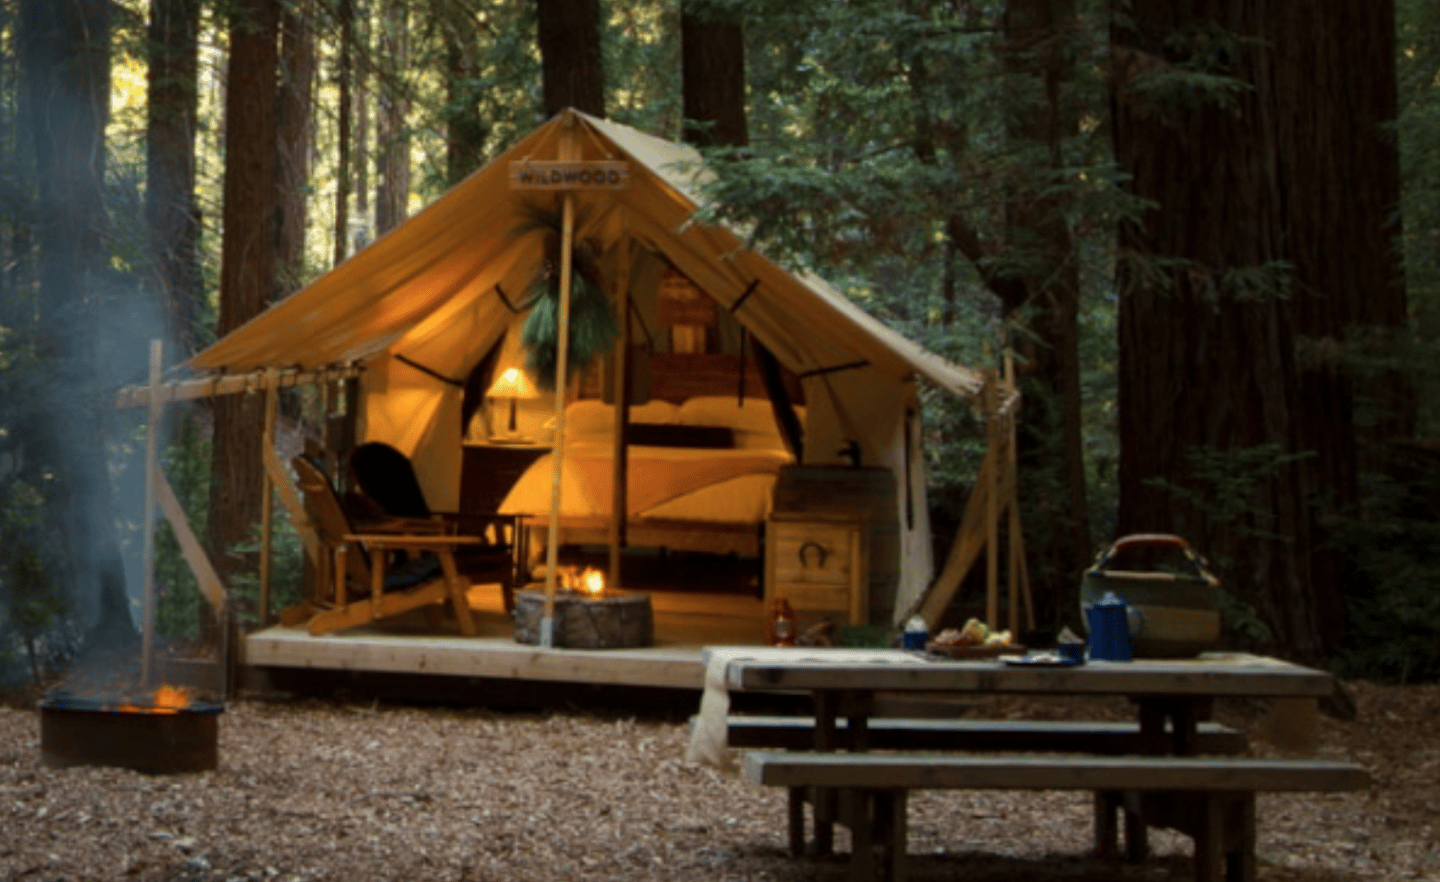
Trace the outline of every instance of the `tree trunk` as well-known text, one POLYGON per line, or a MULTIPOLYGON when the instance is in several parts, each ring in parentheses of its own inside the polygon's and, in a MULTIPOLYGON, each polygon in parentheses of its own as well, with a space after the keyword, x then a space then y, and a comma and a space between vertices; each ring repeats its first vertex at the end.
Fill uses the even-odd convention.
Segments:
POLYGON ((171 345, 177 347, 180 359, 195 353, 195 324, 198 304, 202 295, 198 250, 200 212, 195 196, 195 155, 196 139, 199 0, 152 0, 149 36, 147 82, 147 173, 145 210, 149 236, 150 261, 162 294, 171 345))
POLYGON ((370 152, 369 143, 371 124, 371 83, 375 81, 368 20, 363 13, 365 6, 362 2, 360 17, 352 16, 352 56, 359 60, 354 72, 353 88, 354 110, 354 129, 351 135, 353 157, 349 167, 351 171, 356 223, 350 234, 350 253, 358 252, 368 244, 372 237, 370 209, 370 152))
POLYGON ((299 0, 284 5, 281 15, 280 85, 276 105, 278 152, 277 177, 278 181, 279 227, 277 231, 277 278, 281 292, 288 293, 301 287, 304 275, 309 157, 313 141, 313 100, 315 69, 315 42, 311 23, 313 12, 311 0, 299 0))
MULTIPOLYGON (((1396 241, 1400 233, 1396 209, 1400 199, 1398 151, 1388 127, 1397 115, 1393 0, 1339 0, 1311 7, 1280 4, 1271 12, 1271 32, 1288 36, 1275 46, 1276 127, 1288 182, 1282 194, 1288 259, 1294 268, 1296 292, 1291 304, 1298 341, 1300 380, 1299 438, 1302 448, 1316 454, 1311 466, 1318 485, 1319 529, 1337 516, 1352 517, 1361 511, 1360 471, 1383 467, 1387 441, 1409 439, 1413 435, 1416 401, 1410 379, 1397 369, 1367 369, 1366 362, 1380 362, 1405 328, 1409 312, 1396 241)), ((1341 594, 1367 588, 1322 534, 1315 548, 1316 600, 1326 637, 1335 640, 1344 632, 1341 594)))
POLYGON ((598 0, 537 0, 538 26, 538 43, 542 59, 543 103, 545 117, 552 117, 568 106, 600 118, 605 115, 604 82, 600 45, 600 16, 598 0))
POLYGON ((407 32, 408 6, 406 0, 387 0, 382 16, 381 33, 378 41, 379 57, 384 60, 383 75, 377 78, 378 109, 376 131, 376 148, 378 155, 375 232, 378 237, 404 221, 408 215, 407 204, 409 193, 409 138, 406 119, 409 105, 405 76, 408 68, 409 41, 407 32))
MULTIPOLYGON (((1273 29, 1264 4, 1236 4, 1220 0, 1134 0, 1128 21, 1112 24, 1116 158, 1135 195, 1156 204, 1136 223, 1123 223, 1119 230, 1120 532, 1164 532, 1183 534, 1213 559, 1230 593, 1250 606, 1271 631, 1271 648, 1305 662, 1321 662, 1326 655, 1320 615, 1335 587, 1310 562, 1318 541, 1309 501, 1327 488, 1305 453, 1292 298, 1297 292, 1286 262, 1293 257, 1284 217, 1286 188, 1310 185, 1296 178, 1295 157, 1285 155, 1277 124, 1282 102, 1319 99, 1278 91, 1277 84, 1294 73, 1277 68, 1295 34, 1273 29), (1233 79, 1239 88, 1162 91, 1181 64, 1233 79)), ((1330 431, 1349 434, 1349 422, 1337 418, 1330 431)))
POLYGON ((1079 262, 1065 213, 1063 140, 1076 134, 1077 124, 1061 102, 1062 85, 1072 78, 1073 54, 1067 45, 1078 24, 1074 0, 1010 0, 1004 18, 1006 46, 1005 65, 1013 95, 1007 129, 1014 150, 1029 155, 1032 171, 1006 204, 1007 265, 995 287, 1008 320, 1022 330, 1011 339, 1020 361, 1017 370, 1024 401, 1017 424, 1017 445, 1029 555, 1041 608, 1036 616, 1058 628, 1076 621, 1080 577, 1090 558, 1089 516, 1084 455, 1078 321, 1080 302, 1079 262))
POLYGON ((31 453, 37 467, 51 471, 45 515, 56 544, 49 564, 57 582, 78 601, 75 613, 85 616, 128 607, 104 442, 112 377, 101 376, 96 349, 103 326, 96 313, 103 273, 104 231, 105 130, 110 86, 109 5, 105 0, 74 0, 66 3, 30 0, 20 4, 17 37, 21 68, 21 118, 33 141, 41 298, 39 311, 37 351, 53 387, 43 392, 48 402, 31 453))
MULTIPOLYGON (((229 333, 263 310, 275 295, 276 134, 278 0, 240 0, 232 7, 225 115, 226 141, 219 318, 216 337, 229 333)), ((217 571, 228 586, 237 574, 255 569, 231 549, 249 539, 260 514, 263 474, 259 452, 263 420, 263 395, 228 395, 214 399, 214 426, 208 542, 217 571)))
POLYGON ((349 200, 351 189, 351 133, 354 26, 354 13, 353 0, 339 0, 338 15, 340 38, 337 78, 338 105, 336 142, 337 160, 337 173, 333 236, 333 263, 336 267, 345 260, 349 252, 349 200))
POLYGON ((695 0, 684 0, 681 4, 682 93, 684 122, 683 140, 698 147, 723 146, 742 146, 748 144, 744 31, 738 17, 716 18, 713 11, 697 10, 695 0))
POLYGON ((490 128, 480 113, 479 103, 483 96, 484 86, 481 82, 479 24, 473 12, 459 4, 447 8, 443 25, 447 73, 446 134, 446 174, 449 185, 455 184, 483 165, 490 128))

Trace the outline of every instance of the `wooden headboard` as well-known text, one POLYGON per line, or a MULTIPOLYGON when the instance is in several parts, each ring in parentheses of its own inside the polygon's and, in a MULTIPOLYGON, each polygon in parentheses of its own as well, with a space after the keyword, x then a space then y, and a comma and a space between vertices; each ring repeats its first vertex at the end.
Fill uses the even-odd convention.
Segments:
MULTIPOLYGON (((769 399, 757 360, 751 355, 744 356, 743 364, 740 355, 727 353, 696 353, 640 352, 639 356, 648 359, 649 398, 663 400, 678 404, 697 396, 739 395, 742 387, 745 398, 769 399)), ((601 371, 590 371, 582 384, 580 398, 603 398, 601 371)), ((797 377, 786 370, 783 377, 791 402, 798 405, 804 403, 803 389, 797 377)))

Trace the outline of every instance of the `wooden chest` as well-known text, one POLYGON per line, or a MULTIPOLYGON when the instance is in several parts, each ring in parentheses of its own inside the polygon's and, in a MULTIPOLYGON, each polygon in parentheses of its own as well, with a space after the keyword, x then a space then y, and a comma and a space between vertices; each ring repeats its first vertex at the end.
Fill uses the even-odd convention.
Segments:
POLYGON ((853 512, 775 512, 767 524, 765 593, 766 607, 776 598, 785 597, 796 612, 797 626, 802 630, 828 617, 838 626, 866 623, 868 616, 868 531, 864 516, 853 512))

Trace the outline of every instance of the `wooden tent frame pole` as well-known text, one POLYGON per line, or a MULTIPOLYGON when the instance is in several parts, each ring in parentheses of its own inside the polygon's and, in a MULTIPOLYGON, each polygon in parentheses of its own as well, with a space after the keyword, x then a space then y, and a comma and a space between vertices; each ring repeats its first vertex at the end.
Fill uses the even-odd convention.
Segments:
MULTIPOLYGON (((274 526, 273 508, 274 502, 274 483, 271 475, 262 475, 262 501, 261 506, 258 615, 262 624, 268 623, 272 580, 272 553, 274 526)), ((273 451, 278 410, 278 371, 272 368, 266 372, 266 395, 262 439, 262 451, 273 451)))
MULTIPOLYGON (((548 529, 545 598, 539 630, 539 645, 547 648, 554 647, 554 613, 558 588, 558 562, 559 516, 562 494, 562 468, 564 453, 564 427, 570 316, 571 286, 573 269, 571 252, 574 232, 574 194, 567 191, 563 195, 559 305, 555 389, 555 441, 552 452, 552 490, 548 529)), ((561 154, 568 152, 562 144, 561 154)))
POLYGON ((629 323, 630 291, 630 250, 627 242, 622 238, 616 269, 615 289, 616 311, 621 317, 613 355, 613 405, 615 414, 612 459, 614 465, 612 503, 609 537, 609 554, 606 586, 617 588, 622 585, 621 550, 626 542, 626 530, 628 507, 628 458, 627 454, 630 395, 629 377, 631 368, 629 361, 630 334, 629 323))
POLYGON ((163 404, 159 393, 163 350, 163 342, 157 338, 150 342, 149 361, 149 416, 146 434, 145 483, 142 533, 143 537, 142 561, 143 567, 141 683, 146 688, 150 685, 155 622, 155 533, 157 522, 158 441, 163 404))

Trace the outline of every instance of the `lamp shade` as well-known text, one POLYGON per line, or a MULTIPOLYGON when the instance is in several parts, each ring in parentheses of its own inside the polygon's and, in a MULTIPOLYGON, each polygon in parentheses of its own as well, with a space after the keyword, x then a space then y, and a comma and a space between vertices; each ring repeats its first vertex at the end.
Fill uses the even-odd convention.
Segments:
POLYGON ((517 424, 516 401, 522 398, 536 398, 538 393, 523 371, 516 367, 509 367, 500 374, 487 392, 487 397, 494 399, 509 400, 508 429, 510 436, 515 436, 517 424))
POLYGON ((488 397, 500 399, 527 399, 537 397, 537 393, 533 385, 523 371, 516 367, 510 367, 503 371, 496 379, 487 392, 488 397))

